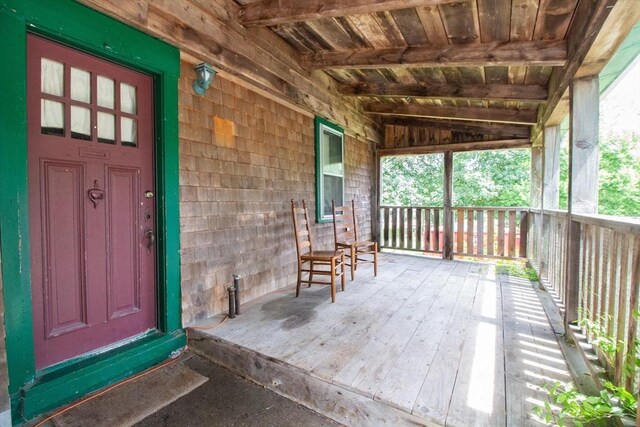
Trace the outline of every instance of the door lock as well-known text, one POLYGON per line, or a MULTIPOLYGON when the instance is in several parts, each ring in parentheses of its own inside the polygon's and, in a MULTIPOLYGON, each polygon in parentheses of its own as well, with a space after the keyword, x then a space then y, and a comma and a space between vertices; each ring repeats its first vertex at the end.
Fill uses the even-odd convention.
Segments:
POLYGON ((147 249, 151 249, 151 248, 155 243, 155 235, 152 228, 147 228, 144 233, 147 240, 147 249))

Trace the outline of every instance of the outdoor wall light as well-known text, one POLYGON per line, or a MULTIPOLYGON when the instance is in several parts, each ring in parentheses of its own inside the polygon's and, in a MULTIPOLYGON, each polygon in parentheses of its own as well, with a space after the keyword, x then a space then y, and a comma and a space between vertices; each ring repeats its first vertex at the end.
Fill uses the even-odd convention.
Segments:
POLYGON ((193 81, 193 88, 195 92, 199 95, 204 95, 206 91, 210 86, 217 72, 207 63, 201 63, 194 67, 197 79, 193 81))

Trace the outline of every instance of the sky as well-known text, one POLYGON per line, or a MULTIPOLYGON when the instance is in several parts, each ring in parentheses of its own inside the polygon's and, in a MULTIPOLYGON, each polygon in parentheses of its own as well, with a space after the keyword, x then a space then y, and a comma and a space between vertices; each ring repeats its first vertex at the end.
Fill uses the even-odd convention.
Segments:
POLYGON ((640 134, 640 56, 638 56, 633 63, 618 79, 601 99, 600 106, 600 124, 601 134, 633 132, 640 134))

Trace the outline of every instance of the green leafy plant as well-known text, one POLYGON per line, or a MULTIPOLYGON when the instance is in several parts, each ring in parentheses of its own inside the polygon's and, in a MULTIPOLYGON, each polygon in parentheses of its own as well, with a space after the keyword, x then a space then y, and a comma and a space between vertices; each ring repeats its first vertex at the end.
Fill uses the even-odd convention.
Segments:
MULTIPOLYGON (((591 338, 591 344, 601 350, 604 356, 611 365, 614 361, 617 353, 624 348, 624 342, 616 340, 616 337, 608 336, 605 325, 612 320, 612 316, 601 316, 594 320, 590 320, 588 317, 588 312, 585 311, 585 315, 580 315, 581 319, 578 323, 587 333, 591 338)), ((637 354, 637 352, 630 352, 630 354, 637 354)))
POLYGON ((517 277, 526 279, 534 281, 540 280, 535 270, 535 269, 527 267, 522 263, 503 261, 501 260, 496 262, 496 272, 499 274, 506 274, 513 277, 517 277))
POLYGON ((545 408, 538 408, 538 412, 548 423, 554 420, 561 427, 563 426, 566 419, 571 419, 573 423, 579 427, 589 422, 624 417, 635 419, 637 408, 637 401, 634 395, 610 382, 604 382, 604 388, 597 396, 588 396, 576 390, 572 383, 557 382, 549 387, 549 399, 561 409, 555 414, 549 402, 545 402, 545 408))

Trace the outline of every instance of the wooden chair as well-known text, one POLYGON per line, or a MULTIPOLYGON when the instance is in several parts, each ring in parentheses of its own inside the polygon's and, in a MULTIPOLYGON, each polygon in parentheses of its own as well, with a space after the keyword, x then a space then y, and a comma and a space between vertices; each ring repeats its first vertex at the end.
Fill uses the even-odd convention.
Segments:
POLYGON ((337 207, 335 205, 335 201, 332 200, 333 218, 335 245, 336 250, 342 249, 346 249, 346 256, 349 260, 348 264, 351 268, 351 280, 354 280, 355 270, 357 270, 358 262, 374 264, 374 276, 377 276, 377 263, 378 243, 373 241, 362 241, 358 240, 358 236, 355 205, 353 199, 350 205, 337 207), (372 255, 371 259, 368 255, 372 255))
POLYGON ((318 251, 313 249, 312 237, 309 224, 309 219, 306 202, 302 200, 302 208, 298 208, 293 200, 291 200, 291 205, 293 224, 295 237, 298 263, 298 271, 296 293, 296 297, 298 297, 302 283, 308 284, 309 288, 313 284, 331 285, 331 297, 332 303, 335 302, 336 292, 336 280, 341 277, 341 283, 342 291, 345 291, 345 277, 344 273, 345 257, 344 251, 340 250, 322 251, 318 251), (325 281, 314 280, 314 276, 329 276, 330 282, 325 281), (302 278, 304 273, 308 274, 307 279, 302 278))

